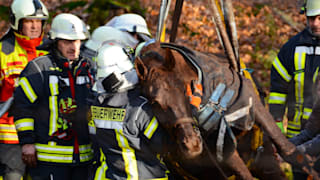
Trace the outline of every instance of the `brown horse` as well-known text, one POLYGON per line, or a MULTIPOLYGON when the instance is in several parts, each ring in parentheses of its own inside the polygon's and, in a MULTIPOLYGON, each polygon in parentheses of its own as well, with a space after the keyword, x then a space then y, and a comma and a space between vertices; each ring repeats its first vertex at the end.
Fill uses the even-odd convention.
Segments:
MULTIPOLYGON (((241 142, 241 138, 249 135, 254 123, 261 126, 284 158, 291 163, 295 163, 314 177, 318 177, 307 158, 297 150, 293 144, 289 142, 281 132, 270 114, 264 107, 256 94, 250 81, 232 69, 226 58, 210 54, 199 53, 177 45, 169 44, 161 44, 157 42, 144 47, 135 61, 135 66, 142 88, 142 92, 151 102, 156 115, 161 125, 165 127, 176 141, 179 153, 172 158, 179 162, 179 168, 190 174, 189 178, 196 177, 202 179, 206 177, 212 179, 213 175, 202 175, 220 171, 220 167, 230 169, 241 179, 254 179, 243 161, 247 161, 249 156, 245 149, 248 145, 244 145, 242 149, 240 143, 237 151, 234 135, 238 137, 236 141, 241 142), (214 164, 219 171, 211 170, 214 164), (190 94, 190 89, 194 94, 190 94)), ((272 145, 265 140, 264 145, 265 150, 262 154, 257 150, 258 157, 263 154, 265 158, 254 158, 258 161, 254 169, 260 169, 261 174, 260 179, 271 178, 267 172, 274 171, 275 179, 283 179, 279 166, 274 156, 272 145), (265 165, 266 161, 270 161, 271 165, 265 165)), ((230 175, 222 173, 222 179, 230 175)))

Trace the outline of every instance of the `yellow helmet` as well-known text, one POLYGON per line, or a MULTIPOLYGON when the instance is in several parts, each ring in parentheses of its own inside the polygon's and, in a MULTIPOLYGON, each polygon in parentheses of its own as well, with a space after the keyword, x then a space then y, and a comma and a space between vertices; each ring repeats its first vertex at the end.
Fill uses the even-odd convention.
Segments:
POLYGON ((320 0, 307 0, 306 7, 306 16, 313 16, 320 15, 320 0))

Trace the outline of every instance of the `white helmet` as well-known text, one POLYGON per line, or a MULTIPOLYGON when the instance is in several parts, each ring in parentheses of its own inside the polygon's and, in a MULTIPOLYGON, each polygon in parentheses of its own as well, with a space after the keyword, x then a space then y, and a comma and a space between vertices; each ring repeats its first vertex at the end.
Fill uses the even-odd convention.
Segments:
POLYGON ((122 46, 116 45, 105 44, 98 50, 97 61, 97 80, 93 88, 93 90, 99 92, 103 91, 102 81, 106 78, 112 75, 116 77, 117 81, 121 82, 121 87, 118 88, 119 91, 131 88, 138 83, 138 78, 135 70, 133 65, 128 56, 125 52, 122 46))
POLYGON ((50 31, 49 32, 49 38, 53 40, 56 39, 77 40, 84 40, 88 38, 89 36, 89 32, 87 28, 85 23, 78 17, 72 14, 67 13, 63 13, 58 15, 53 19, 50 31))
POLYGON ((102 46, 103 42, 109 41, 118 42, 116 43, 121 44, 124 46, 129 46, 132 48, 134 48, 138 42, 138 41, 129 34, 126 32, 121 31, 115 28, 108 26, 101 26, 96 29, 93 32, 90 38, 85 44, 86 47, 94 51, 96 51, 102 46))
POLYGON ((306 7, 306 16, 313 16, 320 15, 320 1, 318 0, 307 0, 306 7))
POLYGON ((10 23, 12 28, 17 31, 19 28, 19 21, 24 18, 36 19, 47 20, 49 16, 48 10, 47 9, 43 3, 39 0, 14 0, 11 6, 10 23))
POLYGON ((117 16, 111 19, 106 25, 114 27, 123 31, 126 31, 134 33, 141 33, 146 35, 150 37, 151 35, 148 29, 147 24, 144 18, 141 16, 137 14, 133 14, 129 13, 128 14, 124 14, 119 16, 117 16))

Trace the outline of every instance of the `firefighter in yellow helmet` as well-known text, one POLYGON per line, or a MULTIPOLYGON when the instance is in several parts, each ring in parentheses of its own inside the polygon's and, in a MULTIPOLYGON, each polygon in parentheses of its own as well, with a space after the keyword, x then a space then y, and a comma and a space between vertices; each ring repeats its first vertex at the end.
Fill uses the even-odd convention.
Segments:
MULTIPOLYGON (((47 54, 46 51, 36 49, 43 41, 43 28, 49 15, 45 5, 39 0, 14 0, 11 5, 10 10, 10 24, 11 26, 7 33, 0 39, 0 71, 1 69, 0 78, 0 102, 11 101, 14 89, 17 85, 17 80, 21 72, 28 62, 39 56, 47 54)), ((8 113, 5 113, 0 119, 0 162, 6 166, 4 179, 19 180, 24 173, 25 166, 21 159, 21 150, 15 126, 13 121, 13 117, 8 117, 8 113)))
POLYGON ((41 179, 60 180, 87 180, 88 172, 88 166, 93 155, 89 138, 86 101, 93 82, 90 66, 86 58, 82 58, 80 51, 81 41, 87 39, 89 35, 86 24, 78 17, 68 13, 63 13, 58 15, 53 19, 49 36, 52 41, 49 54, 35 59, 29 63, 20 75, 19 85, 16 89, 14 95, 14 106, 12 111, 19 136, 20 144, 22 144, 22 158, 29 168, 29 172, 33 180, 41 179))
MULTIPOLYGON (((298 135, 305 127, 307 121, 312 113, 312 109, 314 104, 315 96, 312 92, 312 88, 319 73, 320 63, 320 0, 307 0, 304 11, 307 18, 307 27, 284 44, 277 56, 273 62, 271 70, 271 82, 269 104, 270 111, 279 127, 288 138, 292 138, 298 135), (284 130, 282 122, 286 109, 288 122, 286 131, 284 130)), ((296 171, 294 166, 293 168, 295 179, 305 179, 307 175, 296 171)), ((292 140, 294 144, 298 145, 300 141, 292 140)))

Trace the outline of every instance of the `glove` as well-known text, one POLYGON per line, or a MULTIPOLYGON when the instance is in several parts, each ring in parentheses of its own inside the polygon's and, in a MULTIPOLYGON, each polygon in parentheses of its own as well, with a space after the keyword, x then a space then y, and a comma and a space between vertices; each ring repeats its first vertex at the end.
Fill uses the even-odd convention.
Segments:
POLYGON ((37 163, 36 149, 34 144, 24 144, 22 147, 22 159, 25 164, 30 167, 36 167, 37 163))
POLYGON ((279 127, 283 135, 284 134, 285 136, 285 133, 282 121, 276 121, 277 126, 279 127))
POLYGON ((300 151, 305 149, 301 145, 298 149, 297 147, 294 152, 289 155, 285 156, 285 155, 282 156, 285 161, 291 164, 292 167, 296 168, 296 170, 302 172, 306 173, 310 175, 315 179, 319 179, 318 173, 313 169, 313 164, 314 166, 315 159, 308 155, 300 151))

